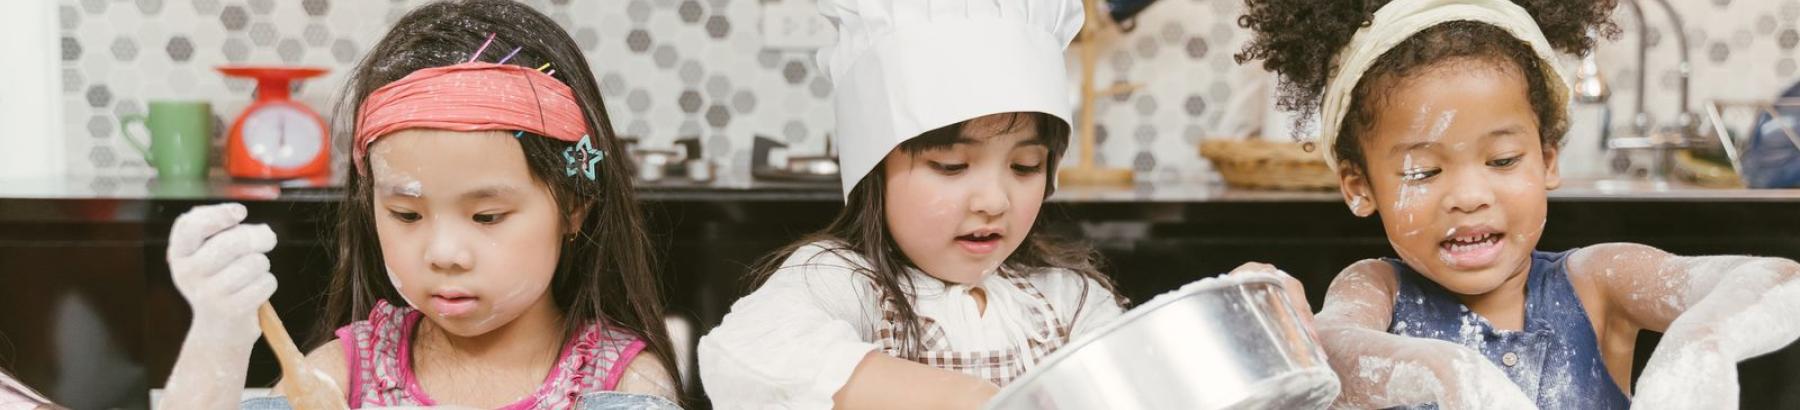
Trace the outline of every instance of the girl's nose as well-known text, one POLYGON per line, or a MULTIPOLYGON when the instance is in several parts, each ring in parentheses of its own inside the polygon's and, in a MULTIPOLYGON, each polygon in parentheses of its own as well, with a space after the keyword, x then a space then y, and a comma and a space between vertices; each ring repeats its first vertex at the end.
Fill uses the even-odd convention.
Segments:
POLYGON ((1485 173, 1479 172, 1460 172, 1447 186, 1449 190, 1444 197, 1445 205, 1448 211, 1452 213, 1473 213, 1487 208, 1495 201, 1495 195, 1485 173))
POLYGON ((977 177, 981 180, 972 189, 969 196, 971 212, 992 217, 1005 214, 1010 207, 1010 201, 1004 176, 991 173, 986 173, 977 177))
POLYGON ((456 227, 446 221, 438 221, 434 220, 434 228, 427 238, 425 258, 434 271, 448 273, 462 272, 471 269, 473 262, 473 255, 466 243, 468 238, 456 227))

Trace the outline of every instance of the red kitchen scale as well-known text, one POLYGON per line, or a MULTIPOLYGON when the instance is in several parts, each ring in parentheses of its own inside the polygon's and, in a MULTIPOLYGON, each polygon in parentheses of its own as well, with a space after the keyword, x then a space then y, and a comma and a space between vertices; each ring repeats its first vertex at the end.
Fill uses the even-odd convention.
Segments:
POLYGON ((226 150, 226 170, 232 177, 269 180, 304 178, 323 178, 328 176, 330 149, 328 129, 321 115, 304 104, 290 98, 290 82, 322 75, 327 70, 318 68, 265 66, 221 66, 216 69, 227 76, 253 78, 257 81, 255 100, 234 120, 229 132, 226 150))

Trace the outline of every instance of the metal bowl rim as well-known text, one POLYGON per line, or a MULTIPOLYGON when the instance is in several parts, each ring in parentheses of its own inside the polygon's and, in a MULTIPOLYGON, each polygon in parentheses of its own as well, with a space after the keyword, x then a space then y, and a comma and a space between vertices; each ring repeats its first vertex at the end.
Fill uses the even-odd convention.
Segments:
MULTIPOLYGON (((1201 292, 1258 283, 1270 284, 1280 289, 1282 284, 1276 278, 1263 276, 1249 276, 1241 278, 1232 278, 1236 283, 1210 287, 1197 287, 1190 289, 1178 289, 1179 295, 1164 294, 1153 298, 1144 305, 1137 306, 1111 322, 1063 346, 1040 362, 1035 370, 1048 368, 1057 364, 1071 356, 1082 347, 1091 344, 1100 337, 1091 335, 1106 335, 1172 303, 1185 299, 1201 292)), ((1015 395, 1032 381, 1039 377, 1042 372, 1028 371, 1022 377, 1011 382, 991 399, 988 403, 1000 403, 1015 395)))

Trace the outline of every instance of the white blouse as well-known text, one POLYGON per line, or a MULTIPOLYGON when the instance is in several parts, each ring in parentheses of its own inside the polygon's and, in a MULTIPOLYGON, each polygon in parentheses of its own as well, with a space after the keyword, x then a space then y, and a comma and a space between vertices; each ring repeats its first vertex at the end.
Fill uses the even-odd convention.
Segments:
MULTIPOLYGON (((700 340, 698 354, 701 377, 710 399, 720 408, 830 408, 834 396, 867 353, 877 349, 875 330, 882 320, 882 305, 872 280, 852 267, 867 265, 863 258, 848 250, 830 251, 825 243, 813 243, 796 250, 759 289, 735 302, 723 322, 700 340)), ((952 351, 1009 349, 1024 345, 1025 337, 1040 326, 1028 320, 1027 306, 1033 299, 1003 277, 989 272, 978 284, 950 284, 909 268, 915 288, 913 306, 919 316, 932 318, 941 328, 952 351), (969 292, 977 287, 987 292, 985 315, 969 292)), ((1066 269, 1048 269, 1028 275, 1027 280, 1048 299, 1053 311, 1070 329, 1071 338, 1079 337, 1119 316, 1123 312, 1103 286, 1066 269)))

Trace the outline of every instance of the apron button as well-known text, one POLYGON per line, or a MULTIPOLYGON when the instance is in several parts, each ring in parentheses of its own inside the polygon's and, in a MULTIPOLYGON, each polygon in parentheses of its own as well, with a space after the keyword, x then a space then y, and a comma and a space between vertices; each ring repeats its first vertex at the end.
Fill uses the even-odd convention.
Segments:
POLYGON ((1506 352, 1502 357, 1502 362, 1505 366, 1510 367, 1516 366, 1518 364, 1519 358, 1517 354, 1513 352, 1506 352))

